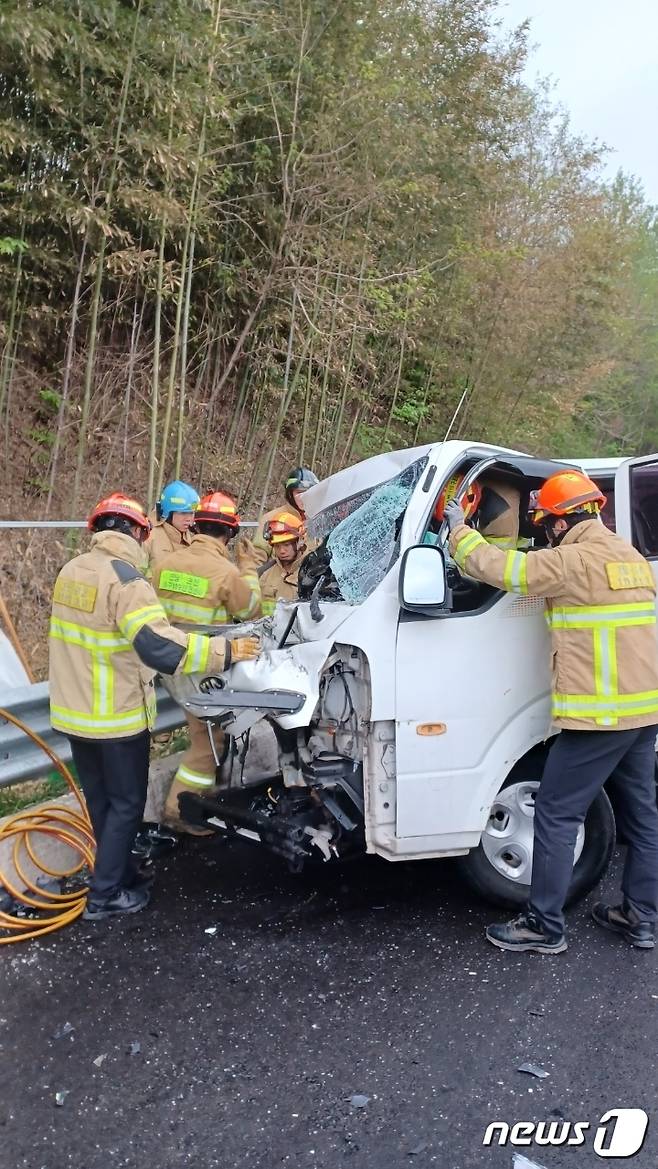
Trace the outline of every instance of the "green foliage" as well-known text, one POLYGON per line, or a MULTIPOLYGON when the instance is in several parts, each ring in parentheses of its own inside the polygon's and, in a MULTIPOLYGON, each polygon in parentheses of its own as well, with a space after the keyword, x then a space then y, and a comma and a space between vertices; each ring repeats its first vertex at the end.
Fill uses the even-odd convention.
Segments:
POLYGON ((229 470, 247 508, 274 489, 280 467, 315 449, 320 475, 378 449, 442 437, 467 386, 453 434, 558 453, 645 448, 658 441, 658 278, 656 227, 638 187, 622 176, 607 188, 598 178, 599 150, 572 136, 541 86, 533 93, 521 81, 526 46, 524 29, 505 41, 492 36, 495 0, 350 0, 330 7, 318 0, 247 0, 230 8, 215 0, 5 0, 0 11, 0 256, 1 321, 0 413, 21 438, 4 451, 30 449, 25 465, 11 467, 25 492, 50 495, 78 453, 89 494, 125 479, 136 492, 177 470, 195 480, 229 470))
POLYGON ((26 251, 28 246, 24 240, 8 237, 0 238, 0 255, 6 255, 11 256, 19 254, 26 251))

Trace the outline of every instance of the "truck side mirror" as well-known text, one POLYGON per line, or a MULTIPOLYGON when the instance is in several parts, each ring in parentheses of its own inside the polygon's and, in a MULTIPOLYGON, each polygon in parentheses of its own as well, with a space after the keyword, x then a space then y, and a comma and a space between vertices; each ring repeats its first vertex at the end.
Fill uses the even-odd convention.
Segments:
POLYGON ((451 595, 447 584, 446 565, 444 553, 440 547, 431 545, 417 545, 408 549, 403 556, 400 569, 399 584, 399 599, 401 607, 410 612, 430 616, 439 616, 451 610, 451 595))

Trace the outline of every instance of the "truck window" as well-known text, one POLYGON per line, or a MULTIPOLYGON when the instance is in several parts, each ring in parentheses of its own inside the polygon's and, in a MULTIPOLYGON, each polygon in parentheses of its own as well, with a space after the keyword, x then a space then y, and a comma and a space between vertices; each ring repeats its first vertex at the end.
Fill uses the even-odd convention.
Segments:
POLYGON ((633 544, 647 559, 658 559, 658 464, 648 464, 631 467, 630 478, 631 517, 633 544))
POLYGON ((601 513, 601 518, 605 526, 612 532, 616 532, 615 494, 614 479, 608 479, 597 475, 594 480, 606 496, 606 504, 601 513))
POLYGON ((379 584, 399 556, 399 537, 403 519, 410 498, 428 462, 427 456, 423 456, 389 481, 329 507, 309 521, 308 532, 311 537, 323 541, 317 553, 325 558, 334 591, 324 599, 342 599, 353 605, 361 604, 379 584))

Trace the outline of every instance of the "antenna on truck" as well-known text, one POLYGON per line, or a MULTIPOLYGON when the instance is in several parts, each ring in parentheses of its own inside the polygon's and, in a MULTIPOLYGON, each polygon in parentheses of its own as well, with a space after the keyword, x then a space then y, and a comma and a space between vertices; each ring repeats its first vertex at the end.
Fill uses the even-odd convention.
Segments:
POLYGON ((463 392, 459 402, 455 410, 445 435, 442 441, 446 442, 458 417, 462 407, 471 387, 467 385, 463 392))

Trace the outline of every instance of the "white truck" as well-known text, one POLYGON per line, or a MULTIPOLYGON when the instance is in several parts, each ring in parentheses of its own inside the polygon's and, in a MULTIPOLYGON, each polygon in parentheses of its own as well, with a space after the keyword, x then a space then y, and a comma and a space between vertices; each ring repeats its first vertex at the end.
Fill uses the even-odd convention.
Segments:
MULTIPOLYGON (((305 495, 310 533, 323 542, 301 573, 300 602, 278 603, 274 616, 259 623, 264 649, 258 661, 238 664, 220 678, 198 680, 184 697, 186 710, 221 725, 247 747, 251 727, 265 718, 276 735, 279 768, 256 784, 234 785, 214 796, 184 795, 181 805, 185 818, 237 833, 275 851, 297 870, 312 859, 331 863, 362 851, 394 861, 457 856, 463 876, 485 897, 502 906, 515 906, 526 900, 531 873, 534 800, 551 734, 549 637, 541 600, 498 591, 460 576, 445 552, 443 531, 429 537, 436 499, 456 472, 467 476, 462 486, 491 477, 519 490, 520 538, 542 539, 527 521, 528 495, 561 466, 583 466, 609 497, 603 520, 636 545, 658 571, 658 455, 629 460, 542 460, 514 451, 466 441, 448 441, 376 456, 331 476, 305 495)), ((571 899, 582 896, 598 881, 608 862, 615 842, 614 812, 604 792, 591 807, 576 844, 571 899)))

